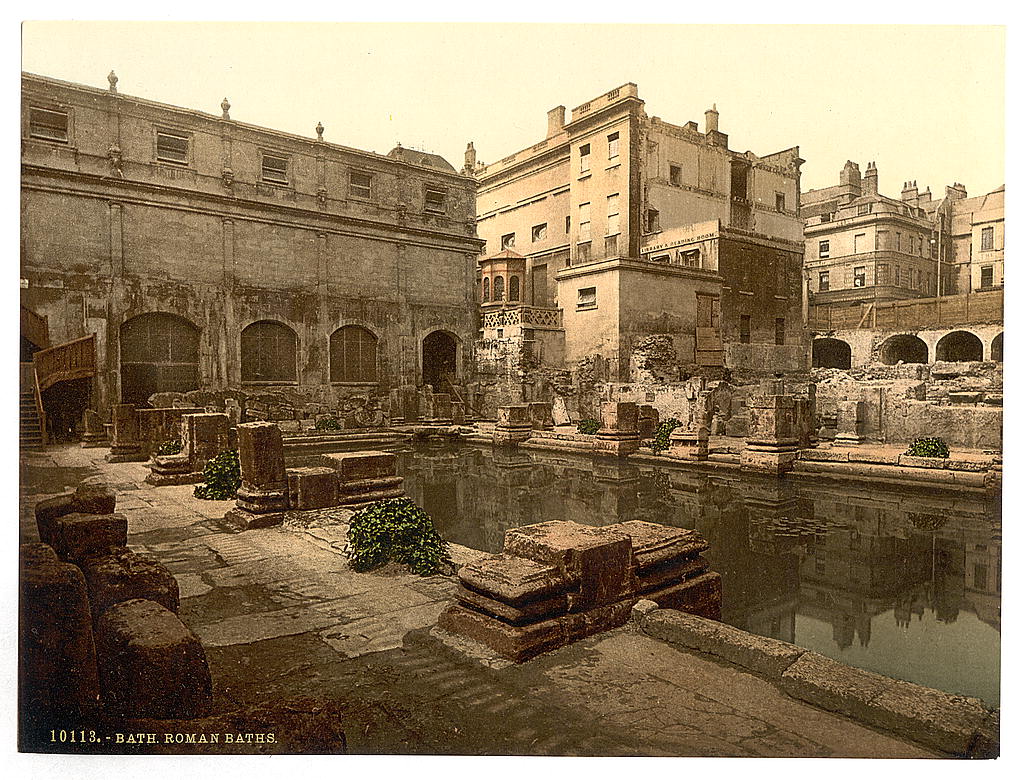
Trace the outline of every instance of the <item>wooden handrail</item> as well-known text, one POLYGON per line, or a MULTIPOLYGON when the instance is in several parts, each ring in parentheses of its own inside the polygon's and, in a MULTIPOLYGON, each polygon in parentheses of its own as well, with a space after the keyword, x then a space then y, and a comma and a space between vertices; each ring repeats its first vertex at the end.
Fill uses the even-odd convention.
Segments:
POLYGON ((33 361, 36 383, 41 393, 56 383, 94 376, 97 372, 95 356, 95 333, 84 337, 33 353, 33 361))
POLYGON ((48 318, 33 311, 22 305, 20 318, 21 334, 36 346, 42 349, 50 348, 48 325, 48 318))

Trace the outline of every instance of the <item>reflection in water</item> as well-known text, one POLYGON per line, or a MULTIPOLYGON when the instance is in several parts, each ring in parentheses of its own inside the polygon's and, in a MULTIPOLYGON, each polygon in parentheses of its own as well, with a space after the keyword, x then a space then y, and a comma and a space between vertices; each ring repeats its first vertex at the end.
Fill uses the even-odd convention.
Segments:
POLYGON ((407 492, 430 514, 444 538, 472 548, 498 552, 507 528, 561 518, 595 526, 635 519, 700 530, 712 546, 706 557, 723 578, 723 621, 754 633, 789 641, 859 667, 998 704, 1001 567, 1001 529, 998 502, 981 496, 910 492, 795 478, 780 481, 726 472, 714 475, 684 468, 667 469, 545 451, 436 446, 399 453, 399 464, 407 492))

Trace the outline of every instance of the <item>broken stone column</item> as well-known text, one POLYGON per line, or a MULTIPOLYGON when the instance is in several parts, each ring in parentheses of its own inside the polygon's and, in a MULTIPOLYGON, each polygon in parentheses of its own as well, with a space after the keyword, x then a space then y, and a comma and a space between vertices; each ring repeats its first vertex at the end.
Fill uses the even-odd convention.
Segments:
POLYGON ((224 413, 227 414, 229 427, 234 427, 241 423, 242 411, 241 406, 238 400, 233 398, 226 398, 224 413))
POLYGON ((105 457, 106 461, 114 463, 143 461, 148 458, 144 453, 140 438, 138 417, 136 408, 129 404, 115 404, 112 411, 113 429, 110 453, 105 457))
POLYGON ((34 726, 45 726, 50 718, 75 715, 96 705, 98 698, 97 668, 91 615, 85 578, 79 567, 59 561, 53 549, 42 543, 21 545, 19 588, 19 703, 25 731, 34 726))
POLYGON ((227 414, 220 413, 183 414, 180 425, 181 452, 174 455, 155 455, 150 465, 151 472, 145 482, 159 486, 197 483, 203 481, 203 470, 209 460, 229 448, 229 419, 227 414))
POLYGON ((91 557, 109 555, 113 548, 122 547, 127 544, 127 519, 125 515, 116 513, 103 515, 72 513, 57 518, 53 521, 50 531, 51 546, 60 560, 81 565, 91 557))
POLYGON ((515 445, 530 438, 532 430, 532 425, 528 406, 524 404, 499 407, 497 423, 493 435, 493 441, 495 445, 515 445))
POLYGON ((282 433, 276 424, 267 422, 242 423, 238 427, 239 460, 242 485, 238 488, 235 508, 226 513, 225 517, 249 528, 263 527, 280 523, 287 508, 287 479, 284 461, 282 433))
POLYGON ((133 717, 174 718, 193 718, 206 714, 212 703, 212 683, 205 653, 195 634, 182 623, 175 614, 154 601, 134 599, 113 605, 102 614, 96 624, 95 637, 101 695, 105 708, 115 714, 133 717))
POLYGON ((45 544, 53 546, 53 530, 56 520, 70 514, 83 514, 108 515, 114 512, 116 504, 116 495, 112 489, 102 483, 83 482, 74 491, 56 496, 37 502, 34 511, 39 538, 45 544))
POLYGON ((549 402, 530 402, 528 406, 532 429, 539 430, 551 430, 554 426, 552 411, 552 404, 549 402))
POLYGON ((336 473, 338 500, 339 505, 360 505, 391 498, 399 498, 405 495, 402 489, 403 478, 397 475, 397 458, 395 453, 367 450, 347 453, 326 454, 321 456, 321 462, 336 473))
POLYGON ((712 402, 712 391, 700 390, 696 392, 690 407, 687 424, 678 427, 670 433, 668 456, 682 460, 703 461, 708 459, 709 453, 710 428, 714 410, 712 402))
POLYGON ((638 427, 638 414, 637 405, 633 402, 623 402, 607 401, 601 405, 601 421, 602 425, 597 434, 593 447, 595 453, 613 455, 622 457, 637 451, 640 444, 640 437, 638 427))
POLYGON ((331 467, 297 467, 287 469, 288 495, 289 508, 295 510, 308 510, 332 507, 339 505, 337 472, 331 467))
POLYGON ((108 442, 107 436, 103 420, 95 410, 90 409, 86 409, 84 413, 82 421, 83 429, 81 444, 82 448, 91 448, 107 446, 108 442))
POLYGON ((839 444, 854 445, 862 443, 865 438, 864 434, 866 419, 866 404, 862 401, 843 400, 838 402, 837 415, 837 432, 834 441, 839 444))
POLYGON ((814 447, 817 441, 816 426, 816 386, 813 382, 806 386, 805 396, 795 398, 795 428, 799 448, 804 449, 814 447))
POLYGON ((640 405, 638 408, 638 431, 641 439, 649 439, 654 437, 660 424, 660 416, 658 410, 654 407, 650 405, 640 405))
POLYGON ((155 558, 134 552, 126 547, 114 547, 108 555, 91 557, 81 565, 89 591, 89 601, 94 622, 102 615, 105 610, 115 604, 134 599, 145 599, 156 602, 172 612, 177 613, 179 606, 179 586, 173 574, 155 558))
POLYGON ((742 467, 767 474, 778 475, 792 469, 798 453, 798 443, 794 429, 795 404, 792 396, 772 395, 753 395, 748 398, 749 430, 746 446, 740 453, 740 463, 742 467))

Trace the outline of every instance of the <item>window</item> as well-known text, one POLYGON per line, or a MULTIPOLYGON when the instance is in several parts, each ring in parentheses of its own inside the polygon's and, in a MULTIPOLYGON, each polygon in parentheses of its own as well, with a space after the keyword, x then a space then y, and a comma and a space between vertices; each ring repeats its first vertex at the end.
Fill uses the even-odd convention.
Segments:
POLYGON ((818 288, 819 292, 824 292, 829 290, 830 286, 830 271, 819 271, 818 288))
POLYGON ((520 299, 520 280, 518 276, 514 275, 510 277, 509 284, 509 302, 518 302, 520 299))
POLYGON ((994 227, 984 227, 981 232, 981 250, 984 251, 992 250, 994 245, 994 227))
POLYGON ((881 285, 885 285, 889 283, 889 267, 887 263, 879 263, 876 268, 876 284, 881 285))
POLYGON ((918 248, 917 253, 922 256, 924 256, 923 243, 923 237, 918 236, 918 248))
POLYGON ((785 194, 783 193, 776 192, 775 197, 775 205, 776 211, 781 212, 785 212, 785 194))
POLYGON ((506 234, 501 237, 501 250, 506 250, 511 248, 515 246, 515 233, 509 233, 511 234, 506 234))
POLYGON ((578 296, 577 309, 596 308, 597 304, 596 299, 596 287, 578 288, 578 296))
POLYGON ((672 186, 682 186, 682 168, 680 165, 670 164, 669 169, 669 181, 672 186))
POLYGON ((744 343, 749 344, 751 340, 751 316, 745 314, 740 316, 740 326, 739 339, 740 343, 744 343))
POLYGON ((261 168, 261 180, 279 184, 288 184, 288 158, 266 154, 263 154, 261 168))
POLYGON ((156 138, 156 160, 187 166, 189 153, 189 139, 187 135, 165 131, 157 131, 156 138))
POLYGON ((39 108, 29 108, 29 137, 64 143, 68 143, 69 139, 68 126, 69 113, 39 108))
POLYGON ((653 262, 669 264, 670 260, 670 255, 666 254, 659 255, 651 256, 650 260, 653 262))
POLYGON ((856 288, 865 286, 866 280, 866 266, 854 267, 853 286, 856 288))
POLYGON ((618 235, 613 235, 605 237, 605 257, 615 257, 618 253, 618 235))
POLYGON ((819 258, 828 258, 830 255, 830 240, 820 240, 819 243, 819 249, 818 254, 819 258))
POLYGON ((607 196, 607 226, 606 235, 618 234, 620 232, 619 217, 619 196, 617 193, 607 196))
POLYGON ((349 196, 355 198, 369 200, 371 197, 371 186, 372 178, 370 174, 357 171, 350 171, 349 176, 349 196))
POLYGON ((618 157, 619 153, 619 133, 615 132, 608 136, 608 158, 611 159, 618 157))
POLYGON ((902 233, 896 232, 895 237, 896 235, 896 251, 903 251, 902 233))
POLYGON ((566 216, 565 219, 565 232, 567 235, 570 231, 571 223, 571 216, 566 216))
POLYGON ((658 210, 654 209, 648 209, 646 213, 646 224, 647 232, 651 233, 660 231, 660 214, 658 210))
POLYGON ((775 345, 785 345, 785 318, 775 318, 775 345))
POLYGON ((446 190, 441 188, 427 187, 425 191, 425 211, 439 213, 445 213, 446 190))
POLYGON ((488 277, 484 277, 482 281, 482 302, 489 302, 490 298, 490 282, 488 277))
POLYGON ((981 267, 981 288, 989 288, 993 286, 994 278, 994 271, 993 266, 990 265, 981 267))
POLYGON ((342 327, 330 335, 330 382, 377 382, 377 338, 371 331, 359 326, 352 325, 342 327))
POLYGON ((832 213, 827 212, 820 215, 820 223, 827 223, 832 221, 832 213))
POLYGON ((858 216, 866 215, 871 213, 872 209, 872 204, 868 203, 869 204, 862 204, 858 205, 858 210, 857 212, 858 216))
POLYGON ((584 262, 588 262, 590 258, 590 243, 577 243, 577 261, 582 263, 584 262))
POLYGON ((580 147, 580 174, 587 173, 590 171, 590 162, 589 158, 590 152, 590 144, 585 144, 580 147))
POLYGON ((547 223, 534 226, 531 230, 531 236, 532 242, 537 242, 546 239, 547 223))
POLYGON ((590 202, 579 204, 579 241, 589 241, 591 237, 590 222, 590 202))
POLYGON ((504 277, 498 276, 493 279, 493 301, 498 302, 504 300, 504 288, 505 286, 504 277))
POLYGON ((271 321, 262 321, 250 325, 243 330, 241 336, 241 377, 243 382, 262 382, 291 383, 297 380, 296 358, 297 354, 297 337, 290 327, 280 323, 271 321))
POLYGON ((696 268, 700 267, 700 249, 692 249, 690 250, 679 250, 677 253, 677 260, 679 264, 683 266, 696 268))
POLYGON ((129 319, 120 327, 120 372, 121 402, 144 405, 152 394, 158 392, 185 392, 199 388, 199 351, 200 329, 188 320, 166 313, 147 313, 129 319))
POLYGON ((866 234, 855 234, 854 239, 854 253, 856 254, 864 252, 867 250, 866 241, 866 234))

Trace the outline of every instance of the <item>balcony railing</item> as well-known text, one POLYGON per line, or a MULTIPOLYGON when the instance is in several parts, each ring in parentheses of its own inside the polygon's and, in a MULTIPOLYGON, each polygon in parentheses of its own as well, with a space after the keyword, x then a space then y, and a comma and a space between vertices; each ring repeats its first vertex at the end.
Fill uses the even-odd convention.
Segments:
POLYGON ((514 326, 535 327, 553 329, 558 329, 562 327, 562 317, 560 309, 521 305, 496 311, 487 312, 483 313, 483 328, 500 328, 514 326))

